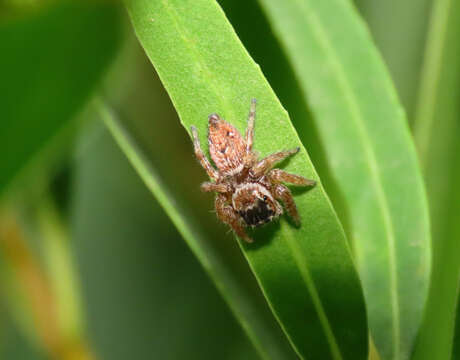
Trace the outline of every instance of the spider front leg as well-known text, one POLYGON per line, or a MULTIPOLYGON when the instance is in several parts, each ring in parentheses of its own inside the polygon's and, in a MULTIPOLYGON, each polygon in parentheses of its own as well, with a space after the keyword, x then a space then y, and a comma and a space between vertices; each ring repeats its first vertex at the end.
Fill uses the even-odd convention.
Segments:
POLYGON ((246 152, 243 159, 244 164, 246 168, 252 167, 257 161, 257 155, 252 151, 253 145, 254 131, 254 127, 256 112, 256 99, 251 99, 251 105, 250 110, 248 118, 248 122, 245 139, 246 145, 246 152))
POLYGON ((198 136, 197 130, 195 126, 191 126, 195 154, 201 165, 206 171, 209 177, 214 180, 216 181, 219 177, 217 170, 213 168, 209 161, 205 156, 201 148, 200 143, 198 136))
POLYGON ((300 224, 300 220, 295 202, 294 201, 292 194, 286 186, 282 184, 276 184, 273 191, 274 192, 275 198, 282 201, 289 215, 294 221, 297 226, 301 225, 300 224))
POLYGON ((250 112, 249 112, 247 129, 246 132, 246 152, 248 155, 251 151, 252 152, 254 133, 254 127, 256 112, 256 99, 252 99, 251 102, 250 112))
POLYGON ((316 185, 316 181, 299 176, 300 175, 291 174, 280 169, 272 169, 268 174, 268 176, 273 182, 278 183, 282 182, 291 184, 299 186, 312 186, 316 185))
POLYGON ((269 155, 260 161, 252 167, 251 172, 252 176, 257 178, 263 175, 275 165, 286 158, 293 155, 297 153, 300 149, 298 146, 297 148, 289 150, 279 152, 269 155))
POLYGON ((201 184, 201 190, 204 192, 208 192, 227 193, 231 191, 231 190, 230 186, 226 184, 218 184, 210 182, 205 182, 201 184))
POLYGON ((226 203, 226 198, 223 194, 216 195, 215 203, 215 207, 217 215, 220 220, 226 224, 230 226, 237 236, 249 243, 253 242, 253 239, 248 236, 245 231, 244 227, 242 226, 239 218, 232 207, 226 203))

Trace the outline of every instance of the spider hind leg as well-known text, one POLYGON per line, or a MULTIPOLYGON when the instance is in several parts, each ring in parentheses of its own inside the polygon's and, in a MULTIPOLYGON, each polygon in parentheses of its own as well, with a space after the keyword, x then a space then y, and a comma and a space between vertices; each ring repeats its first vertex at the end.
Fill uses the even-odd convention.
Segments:
POLYGON ((282 201, 286 210, 297 226, 301 225, 300 224, 300 218, 291 192, 285 185, 281 184, 277 184, 274 188, 274 192, 275 198, 282 201))
POLYGON ((289 173, 283 170, 279 169, 272 169, 268 174, 269 178, 276 183, 278 183, 282 182, 299 186, 312 186, 316 185, 316 181, 309 179, 299 175, 289 173))
POLYGON ((290 156, 295 154, 301 149, 298 147, 293 149, 289 150, 282 151, 271 154, 261 160, 255 165, 252 167, 251 171, 254 177, 258 177, 264 175, 268 171, 273 168, 276 164, 290 156))
POLYGON ((230 226, 237 236, 249 243, 253 242, 253 239, 248 236, 243 226, 242 225, 238 216, 230 205, 226 204, 226 197, 220 194, 216 196, 215 203, 216 212, 219 219, 226 224, 230 226))

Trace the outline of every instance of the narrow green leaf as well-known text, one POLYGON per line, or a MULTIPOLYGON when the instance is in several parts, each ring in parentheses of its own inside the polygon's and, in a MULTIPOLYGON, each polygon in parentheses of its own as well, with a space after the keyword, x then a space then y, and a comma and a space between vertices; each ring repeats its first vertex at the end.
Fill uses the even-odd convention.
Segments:
POLYGON ((18 173, 30 160, 79 110, 114 55, 119 35, 119 10, 111 3, 72 2, 66 1, 55 5, 45 7, 24 17, 7 19, 0 18, 0 116, 0 153, 3 154, 0 164, 0 195, 18 173))
MULTIPOLYGON (((271 307, 295 349, 302 358, 360 359, 367 357, 367 334, 363 301, 360 287, 340 224, 320 184, 311 191, 296 193, 296 200, 303 222, 301 228, 295 228, 283 218, 279 224, 272 224, 254 234, 255 246, 241 246, 271 307)), ((217 4, 212 0, 186 1, 164 1, 131 0, 126 2, 137 34, 171 98, 185 128, 196 125, 203 143, 206 135, 207 116, 215 111, 244 131, 250 98, 256 98, 259 103, 256 128, 255 147, 263 155, 279 150, 301 145, 287 115, 257 66, 247 54, 217 4)), ((301 152, 287 163, 286 170, 311 178, 318 178, 303 147, 301 152)))
POLYGON ((262 5, 294 68, 305 97, 309 104, 335 181, 345 197, 351 222, 353 246, 365 294, 371 332, 378 350, 383 359, 407 359, 411 351, 420 322, 427 293, 430 265, 429 222, 422 180, 403 111, 398 101, 389 77, 364 25, 348 1, 291 0, 287 1, 259 0, 262 5))
POLYGON ((458 156, 460 152, 460 124, 459 120, 460 108, 460 59, 458 55, 460 51, 460 5, 459 1, 439 0, 434 2, 426 47, 414 128, 414 134, 427 184, 432 222, 433 250, 433 271, 430 292, 424 321, 418 341, 414 358, 419 360, 426 359, 450 359, 452 355, 452 343, 458 294, 458 285, 460 278, 460 225, 458 221, 460 210, 460 162, 458 156))

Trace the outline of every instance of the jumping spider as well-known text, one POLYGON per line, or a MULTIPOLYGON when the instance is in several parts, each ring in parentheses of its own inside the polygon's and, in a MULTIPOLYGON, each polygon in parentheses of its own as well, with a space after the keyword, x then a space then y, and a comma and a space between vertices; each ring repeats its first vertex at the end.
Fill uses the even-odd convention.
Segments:
POLYGON ((213 182, 206 182, 201 185, 202 192, 216 192, 215 207, 219 219, 230 226, 238 236, 248 242, 254 241, 245 233, 245 226, 257 227, 276 219, 284 212, 278 200, 282 201, 287 211, 298 226, 300 221, 294 200, 290 191, 282 182, 288 183, 300 186, 314 186, 316 182, 297 175, 288 173, 280 169, 272 169, 276 163, 298 152, 299 148, 274 153, 260 160, 252 149, 253 145, 254 127, 256 108, 256 100, 252 98, 245 139, 241 135, 236 128, 215 114, 209 116, 208 139, 210 155, 218 170, 213 167, 205 156, 200 146, 197 130, 193 125, 191 128, 193 139, 195 155, 213 182))

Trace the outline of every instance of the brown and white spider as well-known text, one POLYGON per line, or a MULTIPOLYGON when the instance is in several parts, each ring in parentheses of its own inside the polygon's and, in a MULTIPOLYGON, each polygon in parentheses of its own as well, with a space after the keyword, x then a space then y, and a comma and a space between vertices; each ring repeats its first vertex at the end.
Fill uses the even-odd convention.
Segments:
POLYGON ((297 175, 288 173, 280 169, 272 169, 276 163, 298 152, 299 148, 274 153, 260 160, 252 149, 253 145, 256 100, 252 98, 245 139, 241 135, 236 128, 215 114, 209 116, 208 139, 210 155, 218 170, 213 167, 205 156, 200 146, 197 130, 193 125, 191 128, 196 156, 212 181, 203 183, 200 188, 206 192, 216 192, 215 207, 219 219, 230 226, 238 236, 248 242, 254 241, 245 233, 245 226, 257 227, 278 218, 284 211, 278 201, 282 201, 287 211, 297 225, 301 224, 294 200, 290 191, 282 182, 293 184, 299 186, 314 186, 316 182, 297 175))

